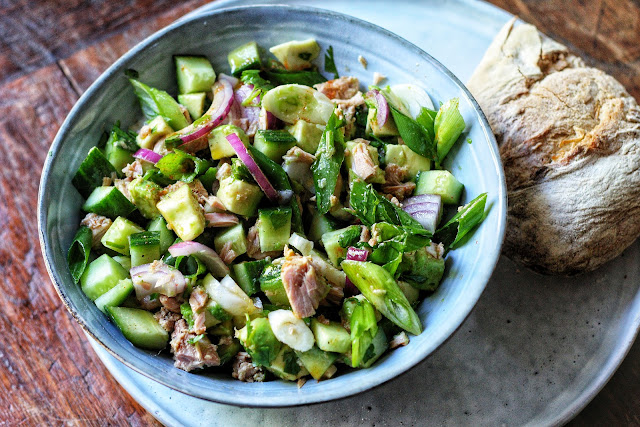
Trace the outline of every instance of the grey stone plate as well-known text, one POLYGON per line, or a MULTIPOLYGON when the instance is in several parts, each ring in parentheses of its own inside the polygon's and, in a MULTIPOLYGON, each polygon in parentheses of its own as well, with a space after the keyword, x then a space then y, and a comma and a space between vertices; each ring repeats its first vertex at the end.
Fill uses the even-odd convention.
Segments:
MULTIPOLYGON (((277 409, 242 409, 194 399, 149 380, 122 365, 98 345, 93 347, 114 376, 146 409, 166 425, 246 425, 259 424, 271 426, 306 425, 558 425, 568 421, 589 402, 613 374, 634 340, 640 321, 640 246, 637 242, 620 257, 592 274, 570 279, 543 277, 521 269, 506 258, 501 258, 491 280, 471 315, 452 338, 421 364, 401 377, 371 391, 339 401, 304 407, 277 409)), ((461 0, 416 2, 397 0, 393 2, 318 0, 294 3, 322 7, 353 15, 387 28, 428 51, 465 82, 468 78, 494 35, 511 15, 482 2, 461 0)), ((236 1, 214 3, 206 8, 236 5, 236 1)))

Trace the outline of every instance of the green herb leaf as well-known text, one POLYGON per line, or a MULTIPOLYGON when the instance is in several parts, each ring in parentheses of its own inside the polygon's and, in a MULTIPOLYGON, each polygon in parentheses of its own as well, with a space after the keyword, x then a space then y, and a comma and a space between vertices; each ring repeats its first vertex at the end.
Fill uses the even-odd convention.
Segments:
POLYGON ((181 314, 187 323, 190 330, 193 328, 194 324, 193 312, 191 307, 189 303, 185 301, 180 307, 181 314))
POLYGON ((435 240, 440 242, 444 245, 445 249, 454 248, 460 242, 463 237, 484 220, 485 214, 484 210, 486 205, 487 193, 482 193, 466 205, 459 210, 457 214, 435 233, 435 240))
POLYGON ((324 59, 325 67, 325 71, 328 73, 333 73, 335 79, 339 78, 339 74, 337 68, 335 64, 334 55, 332 46, 329 46, 325 55, 324 59))
POLYGON ((331 207, 331 196, 334 194, 341 166, 344 159, 344 153, 346 146, 343 135, 339 128, 344 125, 344 121, 338 118, 334 111, 330 117, 321 138, 319 146, 316 152, 316 159, 311 167, 315 186, 318 212, 323 215, 327 213, 331 207))
POLYGON ((70 272, 73 278, 75 283, 78 283, 88 263, 92 244, 92 232, 87 226, 81 226, 77 232, 67 254, 67 260, 70 272))
POLYGON ((259 96, 261 97, 267 92, 275 86, 268 80, 264 79, 260 74, 260 70, 246 70, 242 72, 241 81, 246 84, 250 84, 254 86, 253 92, 243 102, 243 106, 253 105, 254 99, 259 96))
POLYGON ((189 339, 188 338, 187 342, 192 345, 194 345, 204 338, 207 335, 203 334, 201 334, 189 339))
POLYGON ((250 183, 254 183, 255 181, 253 177, 246 166, 241 160, 237 158, 232 158, 232 166, 231 168, 233 177, 238 180, 241 180, 250 183))
POLYGON ((137 133, 120 129, 119 122, 113 125, 106 144, 116 144, 121 147, 133 152, 137 151, 139 147, 136 142, 137 133))
POLYGON ((316 84, 325 82, 328 80, 317 71, 297 71, 275 70, 266 70, 264 73, 268 80, 277 86, 288 84, 299 84, 309 86, 311 87, 316 84))
POLYGON ((181 110, 177 101, 166 92, 149 86, 135 79, 129 79, 139 100, 143 113, 146 119, 150 120, 158 116, 164 117, 169 125, 175 130, 179 130, 189 125, 181 110))
POLYGON ((431 110, 425 107, 422 107, 419 114, 416 118, 416 121, 425 128, 428 132, 431 140, 435 140, 435 130, 434 126, 435 120, 437 113, 437 111, 431 110))
POLYGON ((218 304, 216 303, 211 305, 208 308, 209 313, 214 317, 222 322, 229 320, 233 317, 218 304))
POLYGON ((436 160, 437 151, 435 143, 429 131, 421 124, 417 121, 401 112, 390 103, 389 106, 393 118, 399 133, 403 141, 410 149, 419 154, 430 159, 436 160))

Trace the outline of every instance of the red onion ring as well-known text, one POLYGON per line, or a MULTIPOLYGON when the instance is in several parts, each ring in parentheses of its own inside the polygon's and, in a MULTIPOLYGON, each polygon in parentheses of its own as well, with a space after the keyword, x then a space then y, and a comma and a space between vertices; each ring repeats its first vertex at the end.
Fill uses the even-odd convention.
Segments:
POLYGON ((234 133, 227 136, 226 137, 240 159, 245 165, 265 194, 271 201, 276 203, 279 201, 279 197, 278 193, 269 181, 247 150, 243 143, 237 135, 234 133))
POLYGON ((156 164, 163 156, 151 150, 143 148, 141 148, 133 154, 133 157, 141 160, 156 164))

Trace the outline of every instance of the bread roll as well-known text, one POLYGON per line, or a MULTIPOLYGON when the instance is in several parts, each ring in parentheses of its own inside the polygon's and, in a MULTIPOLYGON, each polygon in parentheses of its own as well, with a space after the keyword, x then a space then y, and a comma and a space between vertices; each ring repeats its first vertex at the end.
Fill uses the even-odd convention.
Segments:
POLYGON ((640 235, 640 110, 637 103, 614 78, 595 68, 587 67, 581 59, 569 53, 566 47, 539 33, 534 26, 526 24, 516 25, 515 18, 499 32, 468 83, 468 87, 483 109, 496 136, 505 172, 509 197, 508 218, 504 254, 536 271, 548 274, 573 275, 592 270, 617 256, 640 235))

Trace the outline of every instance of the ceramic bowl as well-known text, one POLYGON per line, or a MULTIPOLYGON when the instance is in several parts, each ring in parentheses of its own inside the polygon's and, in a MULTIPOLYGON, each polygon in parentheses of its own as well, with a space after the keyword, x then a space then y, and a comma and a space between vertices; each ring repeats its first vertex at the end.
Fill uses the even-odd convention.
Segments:
POLYGON ((125 365, 163 384, 190 395, 213 401, 243 406, 276 407, 308 404, 346 397, 366 390, 398 376, 420 362, 452 335, 472 310, 490 277, 499 256, 506 223, 506 198, 505 183, 497 147, 489 126, 477 103, 459 80, 442 65, 418 47, 375 25, 341 14, 312 8, 281 6, 253 6, 213 11, 179 21, 158 32, 137 45, 110 67, 82 96, 64 122, 52 145, 43 170, 39 196, 39 230, 44 259, 54 285, 66 307, 86 332, 125 365), (488 192, 489 215, 467 243, 448 255, 446 277, 437 291, 423 301, 417 310, 424 326, 424 333, 413 337, 407 346, 389 352, 368 369, 349 371, 327 381, 309 381, 301 388, 286 382, 245 383, 232 379, 229 373, 188 373, 175 368, 167 351, 159 355, 136 348, 126 340, 114 324, 107 319, 73 282, 66 263, 66 253, 81 218, 80 207, 83 201, 71 183, 72 176, 90 148, 98 143, 101 133, 118 120, 126 128, 141 117, 140 108, 125 75, 127 69, 137 69, 141 81, 176 94, 175 76, 172 56, 178 54, 205 54, 218 72, 228 72, 227 53, 241 44, 253 40, 266 47, 294 39, 305 39, 314 36, 323 49, 333 46, 336 64, 341 75, 355 75, 363 86, 371 84, 374 70, 387 77, 386 83, 417 83, 427 90, 436 105, 457 96, 468 129, 449 157, 453 159, 447 166, 465 186, 464 202, 483 192, 488 192), (360 54, 369 62, 366 70, 358 60, 360 54))

